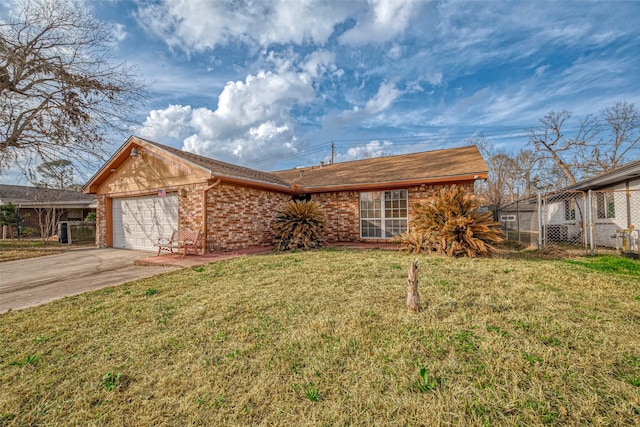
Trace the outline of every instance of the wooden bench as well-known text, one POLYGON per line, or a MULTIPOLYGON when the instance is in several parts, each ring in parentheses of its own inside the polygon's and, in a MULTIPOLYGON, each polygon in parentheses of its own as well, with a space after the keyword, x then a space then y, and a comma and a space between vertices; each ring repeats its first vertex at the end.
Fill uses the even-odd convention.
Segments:
POLYGON ((159 237, 156 244, 153 246, 158 246, 158 256, 163 252, 174 253, 182 251, 182 258, 187 254, 199 255, 199 247, 202 234, 200 230, 196 231, 189 229, 182 229, 180 230, 173 230, 171 237, 167 239, 163 237, 159 237))

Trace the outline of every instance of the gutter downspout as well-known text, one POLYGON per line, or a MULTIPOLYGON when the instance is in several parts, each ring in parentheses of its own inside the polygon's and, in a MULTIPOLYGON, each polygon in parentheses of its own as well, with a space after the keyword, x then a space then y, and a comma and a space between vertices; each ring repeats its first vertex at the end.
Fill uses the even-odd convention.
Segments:
POLYGON ((207 195, 208 191, 217 186, 221 181, 219 177, 215 182, 207 187, 203 191, 203 233, 204 247, 205 245, 204 252, 207 253, 208 251, 208 224, 207 217, 208 219, 207 202, 207 195))

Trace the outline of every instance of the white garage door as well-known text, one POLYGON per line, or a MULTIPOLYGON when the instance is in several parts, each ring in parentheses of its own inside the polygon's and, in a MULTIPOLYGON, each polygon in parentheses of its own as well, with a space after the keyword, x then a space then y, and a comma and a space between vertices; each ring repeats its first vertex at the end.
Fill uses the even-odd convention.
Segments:
POLYGON ((165 197, 150 196, 131 198, 113 199, 113 247, 143 250, 154 250, 154 244, 159 236, 170 238, 172 230, 178 227, 178 195, 172 194, 165 197))

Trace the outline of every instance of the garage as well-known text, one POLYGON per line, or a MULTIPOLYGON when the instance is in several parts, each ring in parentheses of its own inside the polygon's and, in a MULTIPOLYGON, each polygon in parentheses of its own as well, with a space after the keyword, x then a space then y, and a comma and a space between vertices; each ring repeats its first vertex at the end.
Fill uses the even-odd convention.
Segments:
POLYGON ((178 228, 178 196, 174 194, 169 194, 164 197, 160 197, 156 195, 131 198, 114 198, 112 207, 113 219, 113 247, 120 248, 143 250, 157 250, 153 246, 159 236, 170 237, 173 230, 178 228))

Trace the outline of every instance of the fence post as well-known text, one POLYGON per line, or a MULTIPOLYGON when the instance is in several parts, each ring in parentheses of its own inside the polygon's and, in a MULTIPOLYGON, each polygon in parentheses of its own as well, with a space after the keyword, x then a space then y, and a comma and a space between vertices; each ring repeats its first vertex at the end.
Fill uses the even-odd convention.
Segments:
POLYGON ((537 194, 538 201, 537 205, 538 209, 538 247, 539 249, 543 249, 543 233, 542 212, 542 202, 541 193, 537 194))
POLYGON ((627 229, 630 229, 632 225, 631 216, 631 199, 630 186, 629 181, 627 181, 625 186, 626 204, 627 224, 627 229))
POLYGON ((582 194, 583 207, 582 222, 583 238, 585 255, 589 254, 588 253, 588 241, 589 241, 587 233, 587 197, 584 192, 581 192, 582 194))
POLYGON ((590 242, 591 256, 595 255, 594 232, 593 214, 592 191, 590 188, 588 191, 588 206, 589 228, 589 238, 590 242))
POLYGON ((516 206, 517 214, 516 218, 517 222, 517 227, 518 241, 521 245, 521 240, 520 221, 520 217, 519 202, 519 198, 516 202, 516 206))

